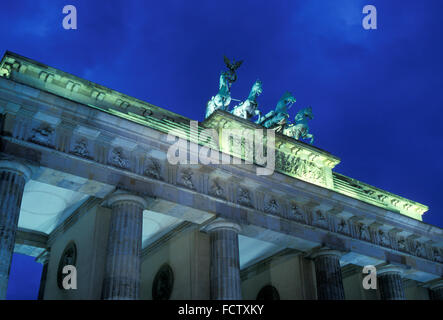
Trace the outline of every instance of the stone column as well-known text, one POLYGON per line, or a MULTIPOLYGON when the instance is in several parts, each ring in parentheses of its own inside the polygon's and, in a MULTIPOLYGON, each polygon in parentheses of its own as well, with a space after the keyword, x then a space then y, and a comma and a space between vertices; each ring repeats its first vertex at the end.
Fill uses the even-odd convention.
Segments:
POLYGON ((106 300, 134 300, 139 299, 139 293, 141 269, 142 224, 143 220, 143 211, 147 204, 145 200, 138 196, 119 191, 113 194, 108 200, 108 205, 110 205, 112 210, 108 240, 106 265, 102 293, 102 298, 106 300))
POLYGON ((334 250, 329 250, 325 249, 317 252, 312 255, 315 266, 318 300, 345 300, 340 262, 341 252, 334 250))
POLYGON ((210 235, 211 260, 210 265, 210 298, 213 300, 238 300, 242 299, 241 288, 238 235, 241 229, 238 224, 221 219, 218 219, 208 225, 205 229, 210 235))
POLYGON ((6 299, 6 295, 8 283, 11 261, 15 243, 15 238, 24 188, 26 181, 28 181, 31 175, 31 170, 26 166, 17 162, 5 160, 0 160, 0 299, 6 299))
POLYGON ((394 266, 384 266, 377 269, 377 286, 380 291, 380 296, 382 300, 405 300, 405 296, 403 284, 402 279, 402 269, 398 267, 394 266))
POLYGON ((430 289, 430 296, 431 300, 443 300, 443 280, 441 280, 436 283, 432 285, 429 289, 430 289))

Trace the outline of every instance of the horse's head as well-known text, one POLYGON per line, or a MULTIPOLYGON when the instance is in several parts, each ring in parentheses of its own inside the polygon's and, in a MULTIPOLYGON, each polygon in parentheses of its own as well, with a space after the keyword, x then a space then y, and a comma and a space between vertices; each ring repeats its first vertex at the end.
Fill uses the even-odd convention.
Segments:
POLYGON ((296 98, 289 92, 287 90, 283 95, 278 102, 276 107, 275 112, 278 113, 283 112, 281 113, 286 113, 288 108, 290 108, 292 104, 296 102, 296 98))
POLYGON ((295 118, 295 122, 301 121, 305 119, 311 120, 314 118, 312 113, 312 109, 311 107, 307 107, 302 109, 296 114, 295 118))
POLYGON ((249 97, 254 97, 259 96, 262 92, 263 91, 262 86, 262 82, 259 80, 258 80, 253 84, 249 97))
POLYGON ((286 105, 289 104, 295 103, 296 102, 296 98, 289 92, 287 90, 283 95, 281 99, 282 100, 283 100, 286 105))

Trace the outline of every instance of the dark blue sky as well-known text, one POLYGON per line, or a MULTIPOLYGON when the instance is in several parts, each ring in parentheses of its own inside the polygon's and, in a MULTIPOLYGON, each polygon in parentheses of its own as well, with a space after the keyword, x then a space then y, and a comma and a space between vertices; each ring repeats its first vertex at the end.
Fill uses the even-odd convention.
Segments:
POLYGON ((443 149, 443 99, 442 95, 443 81, 443 1, 437 0, 372 0, 246 1, 242 0, 204 1, 31 1, 15 0, 2 3, 0 14, 1 49, 12 51, 196 120, 203 120, 207 100, 217 92, 219 74, 223 67, 223 55, 244 60, 232 89, 233 98, 244 100, 257 77, 263 81, 263 94, 258 98, 264 112, 273 109, 282 92, 289 90, 295 94, 297 102, 291 110, 291 119, 299 108, 311 105, 315 116, 309 127, 316 138, 315 145, 341 158, 342 162, 336 167, 336 171, 429 206, 430 210, 424 216, 424 222, 443 227, 443 170, 441 164, 443 149), (378 12, 378 29, 369 31, 362 28, 362 7, 367 4, 375 5, 378 12), (78 30, 62 29, 62 7, 68 4, 76 5, 78 17, 78 30))

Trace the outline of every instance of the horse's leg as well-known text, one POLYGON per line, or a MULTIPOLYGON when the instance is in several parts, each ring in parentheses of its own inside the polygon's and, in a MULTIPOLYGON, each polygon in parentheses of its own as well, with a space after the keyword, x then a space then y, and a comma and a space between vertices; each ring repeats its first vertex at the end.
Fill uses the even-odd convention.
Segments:
POLYGON ((294 139, 295 138, 297 140, 299 140, 300 136, 300 130, 296 130, 295 133, 294 139))
POLYGON ((214 97, 212 97, 211 100, 208 101, 207 105, 205 118, 209 117, 211 113, 212 114, 213 112, 213 108, 214 110, 213 105, 214 104, 213 101, 214 97))
POLYGON ((306 137, 307 139, 311 139, 310 142, 310 144, 313 144, 314 140, 314 138, 313 134, 307 134, 306 137))
POLYGON ((258 123, 261 119, 261 112, 259 110, 255 110, 255 115, 258 116, 258 123))

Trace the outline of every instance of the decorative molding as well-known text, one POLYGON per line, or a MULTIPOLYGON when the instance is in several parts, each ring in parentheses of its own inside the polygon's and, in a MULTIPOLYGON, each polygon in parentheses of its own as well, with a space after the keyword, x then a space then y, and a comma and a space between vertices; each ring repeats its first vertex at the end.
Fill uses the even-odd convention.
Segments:
POLYGON ((328 219, 325 213, 324 213, 320 210, 314 210, 312 213, 313 224, 317 226, 325 229, 329 229, 329 224, 328 219))
POLYGON ((249 207, 252 207, 252 203, 250 194, 249 190, 243 187, 239 187, 238 189, 237 198, 237 202, 242 205, 249 207))
POLYGON ((159 180, 164 180, 162 176, 162 168, 159 160, 151 157, 146 160, 147 161, 147 165, 145 166, 144 175, 159 180))
POLYGON ((218 218, 214 220, 205 225, 202 229, 202 231, 209 233, 219 229, 229 229, 234 231, 238 233, 241 232, 241 226, 238 224, 234 222, 221 218, 218 218))
POLYGON ((25 181, 29 181, 31 178, 33 174, 32 168, 27 165, 21 161, 17 161, 13 158, 5 158, 1 157, 0 160, 0 171, 9 171, 19 174, 17 175, 21 175, 24 177, 25 181))
POLYGON ((146 209, 148 205, 148 202, 142 197, 138 195, 127 192, 124 190, 118 189, 110 195, 104 201, 101 205, 112 207, 115 203, 120 202, 125 202, 136 203, 140 205, 143 209, 146 209))
POLYGON ((77 139, 73 146, 71 153, 81 157, 90 159, 91 157, 88 148, 88 142, 86 138, 81 138, 77 139))
POLYGON ((181 173, 181 184, 187 188, 190 189, 194 190, 196 189, 193 181, 193 171, 190 169, 183 169, 181 173))
POLYGON ((301 221, 305 223, 307 223, 306 215, 304 211, 304 210, 301 209, 301 206, 300 206, 294 202, 291 202, 289 212, 289 218, 292 218, 296 220, 297 221, 301 221))
POLYGON ((276 151, 276 156, 275 161, 276 169, 283 172, 309 182, 323 186, 326 186, 326 180, 324 175, 324 171, 313 162, 279 151, 276 151))
POLYGON ((225 191, 220 182, 217 178, 212 181, 212 185, 208 193, 219 198, 225 199, 226 198, 225 193, 225 191))
POLYGON ((368 203, 396 212, 398 212, 415 219, 421 220, 421 216, 428 210, 427 206, 415 202, 369 185, 362 182, 345 176, 334 172, 333 174, 334 190, 338 192, 368 203))
POLYGON ((395 265, 385 265, 381 267, 378 267, 377 270, 377 276, 380 276, 386 274, 399 274, 402 276, 404 273, 405 269, 399 266, 395 265))
POLYGON ((337 232, 345 235, 349 235, 350 233, 350 228, 347 220, 343 218, 338 218, 338 220, 336 228, 337 232))
POLYGON ((32 135, 29 140, 29 141, 42 145, 50 147, 54 147, 54 134, 55 130, 54 129, 50 124, 46 123, 41 123, 39 126, 32 129, 32 135))
POLYGON ((111 149, 111 150, 109 158, 109 164, 124 169, 128 169, 129 167, 129 160, 124 154, 123 148, 119 147, 115 147, 111 149))
POLYGON ((280 206, 277 201, 277 200, 274 199, 270 199, 266 204, 264 208, 264 211, 268 213, 276 214, 279 213, 280 206))

